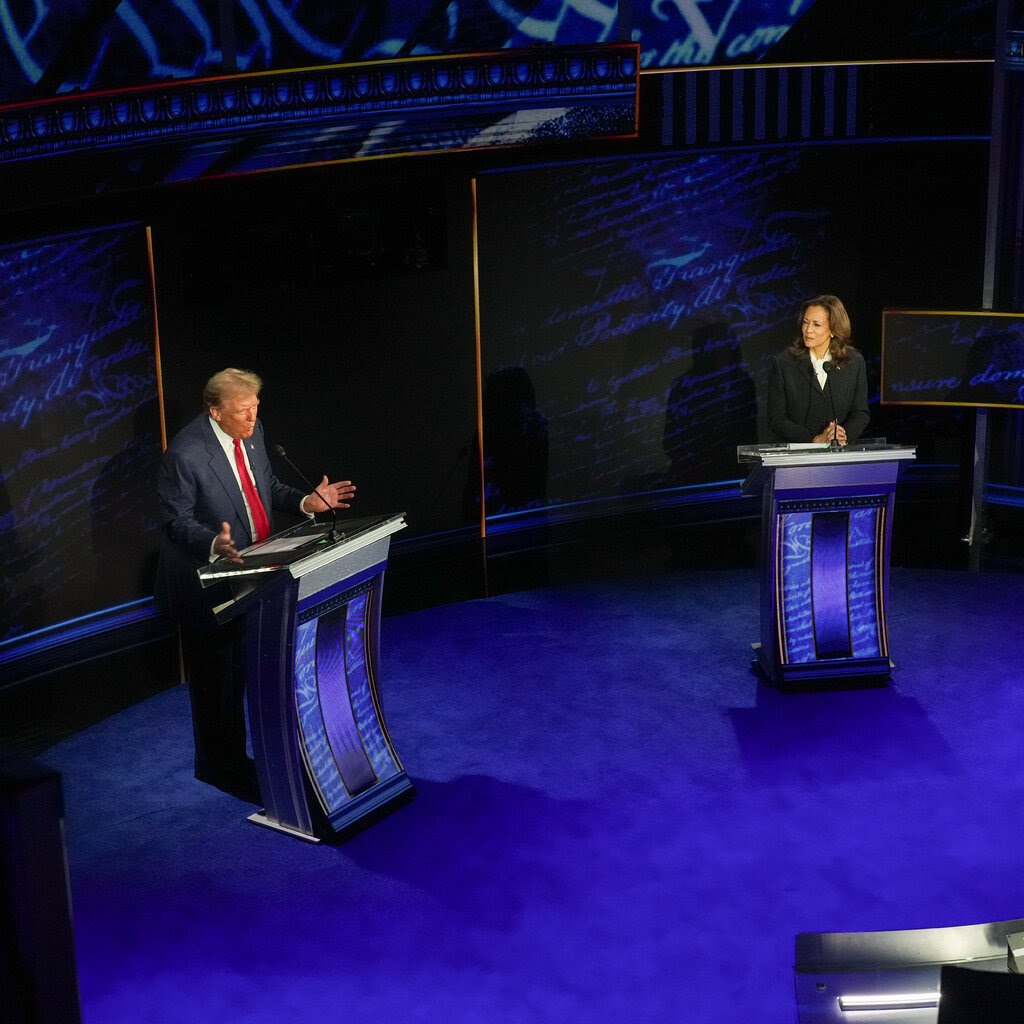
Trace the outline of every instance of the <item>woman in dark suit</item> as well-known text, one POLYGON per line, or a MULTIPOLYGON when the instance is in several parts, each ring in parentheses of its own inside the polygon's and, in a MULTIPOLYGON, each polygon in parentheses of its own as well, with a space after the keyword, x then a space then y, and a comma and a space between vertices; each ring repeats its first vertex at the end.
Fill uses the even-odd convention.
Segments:
POLYGON ((869 421, 865 360, 850 343, 851 329, 849 317, 841 300, 834 295, 821 295, 803 302, 797 320, 801 334, 785 351, 775 356, 771 368, 767 408, 767 426, 777 441, 827 443, 835 439, 842 445, 857 441, 869 421))

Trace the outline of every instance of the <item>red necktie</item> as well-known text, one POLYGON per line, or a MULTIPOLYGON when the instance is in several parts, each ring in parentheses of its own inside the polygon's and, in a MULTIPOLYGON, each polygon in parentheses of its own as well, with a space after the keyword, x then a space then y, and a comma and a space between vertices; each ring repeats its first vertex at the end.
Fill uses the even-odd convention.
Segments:
POLYGON ((249 474, 241 446, 241 439, 234 438, 234 450, 236 463, 243 490, 251 513, 255 534, 254 543, 269 537, 270 531, 269 521, 264 507, 249 474))

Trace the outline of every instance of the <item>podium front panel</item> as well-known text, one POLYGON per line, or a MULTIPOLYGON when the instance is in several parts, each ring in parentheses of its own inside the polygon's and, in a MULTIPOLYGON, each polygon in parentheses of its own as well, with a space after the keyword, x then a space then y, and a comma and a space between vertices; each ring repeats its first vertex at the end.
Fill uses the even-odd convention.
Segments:
POLYGON ((889 675, 891 667, 886 619, 887 584, 893 505, 900 467, 914 457, 914 449, 882 442, 836 452, 811 446, 750 446, 740 450, 740 461, 754 466, 744 487, 748 493, 762 493, 761 640, 755 647, 763 672, 780 688, 803 688, 889 675))
POLYGON ((390 792, 405 773, 386 732, 379 706, 376 641, 383 569, 369 580, 320 605, 315 605, 302 612, 296 633, 295 684, 299 729, 303 756, 314 791, 326 818, 336 831, 346 827, 354 811, 366 801, 360 799, 380 785, 390 792))
POLYGON ((779 661, 784 666, 827 661, 837 663, 843 659, 876 659, 888 657, 879 566, 880 552, 885 543, 887 510, 885 496, 876 496, 863 507, 836 509, 833 501, 779 503, 777 566, 777 585, 781 605, 778 617, 779 661))

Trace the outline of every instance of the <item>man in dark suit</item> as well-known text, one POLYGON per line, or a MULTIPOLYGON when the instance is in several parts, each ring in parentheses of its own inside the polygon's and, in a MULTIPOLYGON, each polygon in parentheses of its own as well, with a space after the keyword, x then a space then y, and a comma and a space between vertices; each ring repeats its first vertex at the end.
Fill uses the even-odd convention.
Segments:
POLYGON ((196 569, 219 558, 240 563, 239 551, 273 532, 273 509, 311 516, 330 507, 346 508, 355 488, 350 481, 330 483, 326 476, 311 495, 279 482, 270 464, 258 418, 260 377, 231 367, 212 376, 203 391, 204 410, 173 439, 162 458, 157 485, 162 531, 155 597, 156 607, 179 624, 192 705, 196 778, 246 799, 258 802, 255 771, 246 751, 242 634, 241 625, 218 626, 213 616, 211 596, 200 587, 196 569))

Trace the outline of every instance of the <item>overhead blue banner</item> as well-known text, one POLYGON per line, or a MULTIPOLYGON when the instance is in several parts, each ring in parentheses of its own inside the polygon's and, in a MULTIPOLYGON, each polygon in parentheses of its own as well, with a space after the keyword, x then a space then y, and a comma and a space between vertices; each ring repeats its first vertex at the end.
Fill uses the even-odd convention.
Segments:
MULTIPOLYGON (((75 0, 53 0, 47 4, 0 0, 0 105, 70 92, 118 89, 151 82, 414 56, 487 52, 530 46, 573 46, 613 42, 638 44, 644 70, 770 61, 772 50, 815 5, 816 0, 635 0, 627 5, 610 0, 461 0, 457 3, 425 3, 421 0, 347 0, 343 3, 255 0, 226 4, 218 0, 134 0, 116 5, 83 4, 75 0)), ((978 38, 978 24, 994 23, 994 0, 934 0, 928 5, 899 5, 900 38, 861 16, 864 58, 894 56, 888 48, 916 48, 906 56, 941 58, 991 55, 992 37, 978 38)), ((808 43, 807 51, 787 58, 813 62, 837 56, 808 43)), ((819 44, 834 48, 836 40, 819 38, 819 44)))

